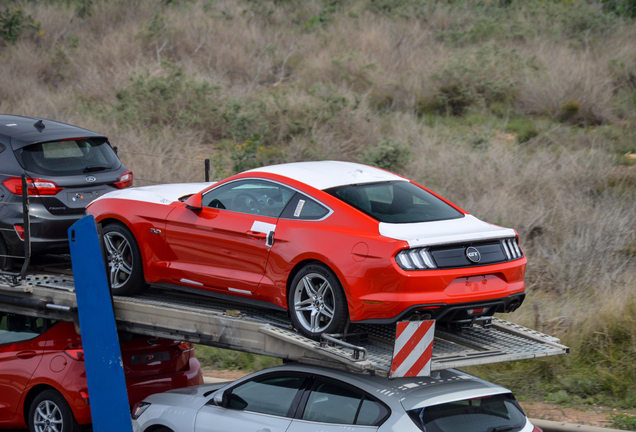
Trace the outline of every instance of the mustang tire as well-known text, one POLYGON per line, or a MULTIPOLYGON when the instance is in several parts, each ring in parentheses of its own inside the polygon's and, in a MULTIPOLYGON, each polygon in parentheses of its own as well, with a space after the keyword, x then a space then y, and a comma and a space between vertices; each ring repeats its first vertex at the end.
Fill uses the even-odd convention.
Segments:
POLYGON ((113 295, 128 296, 135 295, 144 291, 147 286, 144 279, 142 259, 139 247, 133 235, 128 228, 118 223, 114 223, 105 226, 102 231, 103 239, 108 261, 108 275, 113 295))
POLYGON ((78 425, 68 404, 62 395, 55 390, 44 390, 37 395, 29 407, 28 426, 30 432, 76 432, 80 431, 80 426, 78 425))
POLYGON ((288 298, 288 305, 292 322, 295 328, 304 334, 317 340, 322 333, 336 333, 341 332, 345 325, 348 315, 347 304, 342 285, 332 270, 320 263, 313 263, 305 266, 297 273, 292 281, 288 298))

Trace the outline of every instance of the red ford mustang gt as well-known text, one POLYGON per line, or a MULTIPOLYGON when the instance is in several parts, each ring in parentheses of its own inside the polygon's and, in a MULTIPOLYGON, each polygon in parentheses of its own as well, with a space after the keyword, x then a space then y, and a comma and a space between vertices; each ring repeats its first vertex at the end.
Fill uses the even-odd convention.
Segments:
POLYGON ((418 316, 445 322, 468 322, 500 312, 511 312, 520 306, 525 296, 524 274, 527 262, 519 246, 516 231, 486 223, 412 181, 384 170, 353 163, 327 161, 284 164, 251 170, 214 183, 159 185, 112 192, 92 202, 86 210, 102 224, 113 292, 119 295, 137 295, 149 284, 169 284, 190 291, 206 292, 240 301, 289 311, 295 328, 312 337, 341 331, 347 323, 389 323, 418 316))

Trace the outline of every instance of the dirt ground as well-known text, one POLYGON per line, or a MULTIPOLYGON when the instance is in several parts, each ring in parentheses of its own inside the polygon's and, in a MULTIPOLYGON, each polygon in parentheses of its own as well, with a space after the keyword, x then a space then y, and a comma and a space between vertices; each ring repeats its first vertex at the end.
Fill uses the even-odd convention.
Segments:
POLYGON ((606 419, 613 414, 618 413, 618 411, 606 407, 592 406, 584 410, 575 408, 561 407, 543 402, 519 402, 529 418, 534 418, 546 420, 602 427, 610 427, 610 422, 606 419))
MULTIPOLYGON (((527 402, 519 402, 528 417, 546 420, 602 427, 609 427, 608 417, 618 411, 609 408, 596 406, 588 407, 581 409, 566 407, 561 407, 543 402, 527 402)), ((233 370, 204 370, 204 376, 231 381, 246 376, 245 372, 233 370)))

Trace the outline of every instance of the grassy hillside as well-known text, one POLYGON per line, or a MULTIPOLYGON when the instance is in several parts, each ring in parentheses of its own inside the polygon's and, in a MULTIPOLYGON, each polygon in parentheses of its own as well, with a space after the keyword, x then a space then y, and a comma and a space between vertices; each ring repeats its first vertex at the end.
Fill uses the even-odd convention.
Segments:
POLYGON ((435 0, 238 0, 3 0, 0 9, 0 112, 39 116, 81 125, 107 134, 135 175, 135 184, 203 180, 203 158, 212 158, 215 178, 260 165, 303 160, 338 159, 375 164, 417 180, 484 220, 516 228, 528 260, 528 300, 511 319, 556 335, 573 348, 571 357, 484 367, 477 372, 522 392, 563 400, 636 408, 636 135, 636 3, 632 0, 435 0))

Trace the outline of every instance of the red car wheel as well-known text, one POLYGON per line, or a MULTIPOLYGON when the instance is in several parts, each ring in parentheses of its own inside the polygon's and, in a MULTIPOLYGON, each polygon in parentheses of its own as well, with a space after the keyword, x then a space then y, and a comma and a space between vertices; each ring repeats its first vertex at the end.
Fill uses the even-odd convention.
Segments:
POLYGON ((334 273, 327 267, 321 264, 309 264, 302 268, 293 279, 288 297, 288 304, 292 322, 297 329, 306 335, 318 339, 322 333, 337 333, 343 330, 348 315, 346 299, 340 282, 334 273))
POLYGON ((30 432, 75 432, 80 430, 80 429, 67 402, 61 394, 54 390, 45 390, 36 396, 31 405, 29 411, 28 425, 30 432))
POLYGON ((110 224, 103 228, 102 234, 107 254, 109 278, 113 295, 129 296, 141 293, 146 287, 143 272, 143 268, 141 254, 137 243, 133 235, 125 226, 116 223, 110 224))

